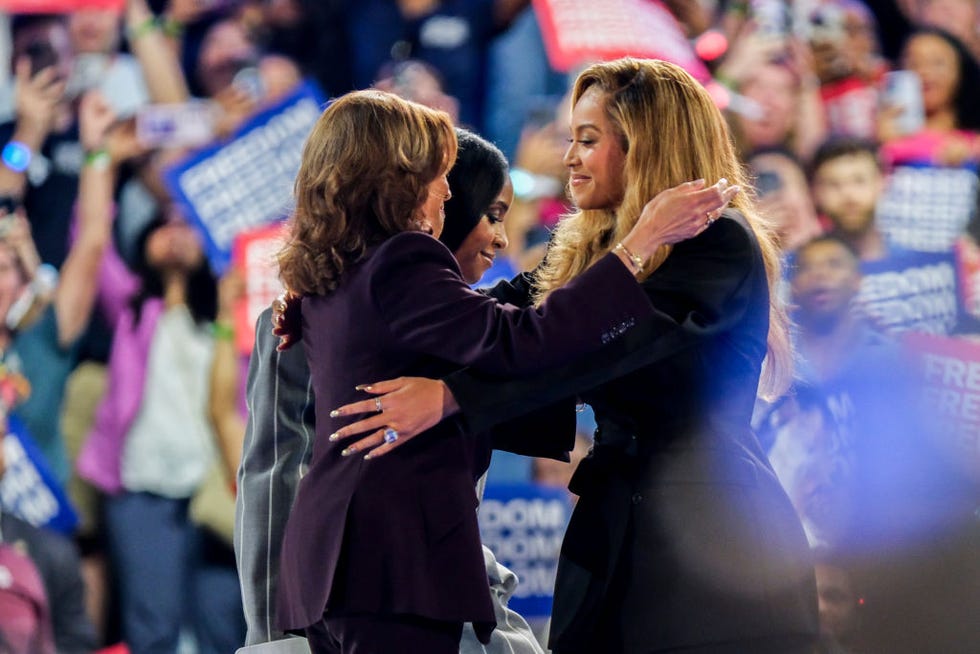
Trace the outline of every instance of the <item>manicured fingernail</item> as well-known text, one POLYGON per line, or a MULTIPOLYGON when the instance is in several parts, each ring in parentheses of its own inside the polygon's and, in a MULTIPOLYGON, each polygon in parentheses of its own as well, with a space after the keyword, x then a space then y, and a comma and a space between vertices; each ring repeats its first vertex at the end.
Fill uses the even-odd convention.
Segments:
POLYGON ((342 450, 341 455, 345 457, 346 457, 350 455, 356 451, 354 447, 353 446, 342 450))
POLYGON ((372 459, 372 457, 371 453, 369 453, 364 456, 365 461, 366 460, 368 460, 372 459))
POLYGON ((718 185, 723 187, 728 185, 728 179, 723 177, 719 179, 718 184, 718 185))
POLYGON ((355 390, 362 391, 370 391, 372 387, 371 385, 362 384, 362 385, 355 386, 355 390))
POLYGON ((328 438, 329 441, 333 442, 339 439, 340 437, 339 433, 335 432, 331 434, 330 434, 328 438))
POLYGON ((341 411, 338 409, 336 409, 331 411, 329 415, 331 418, 335 418, 342 415, 341 411))

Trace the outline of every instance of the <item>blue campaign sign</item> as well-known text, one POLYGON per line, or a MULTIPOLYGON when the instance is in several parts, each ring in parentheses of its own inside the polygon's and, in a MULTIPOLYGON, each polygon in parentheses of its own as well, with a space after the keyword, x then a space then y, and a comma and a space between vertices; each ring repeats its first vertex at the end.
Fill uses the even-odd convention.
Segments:
POLYGON ((960 300, 958 273, 954 253, 911 253, 880 261, 862 264, 863 279, 857 301, 860 310, 881 328, 890 333, 909 331, 944 335, 952 332, 962 314, 960 300))
POLYGON ((483 543, 492 550, 498 561, 517 574, 519 583, 508 605, 529 620, 550 617, 559 551, 572 508, 571 497, 566 489, 530 484, 488 484, 479 511, 479 522, 483 543))
POLYGON ((7 415, 8 432, 3 441, 3 453, 7 469, 0 480, 0 502, 5 510, 33 525, 46 527, 68 535, 73 534, 78 522, 78 518, 65 493, 43 460, 43 456, 28 434, 23 424, 15 416, 7 415))
POLYGON ((164 179, 170 191, 184 206, 190 219, 203 233, 209 260, 216 273, 221 274, 229 262, 234 238, 242 231, 262 226, 285 218, 291 209, 293 185, 306 139, 324 107, 323 95, 315 84, 307 81, 277 104, 255 115, 228 140, 205 148, 167 170, 164 179))
POLYGON ((961 236, 975 213, 977 205, 978 179, 976 164, 967 164, 961 167, 946 167, 923 163, 906 163, 895 167, 890 175, 885 190, 877 206, 876 224, 892 243, 908 250, 927 252, 947 252, 951 250, 956 239, 961 236))

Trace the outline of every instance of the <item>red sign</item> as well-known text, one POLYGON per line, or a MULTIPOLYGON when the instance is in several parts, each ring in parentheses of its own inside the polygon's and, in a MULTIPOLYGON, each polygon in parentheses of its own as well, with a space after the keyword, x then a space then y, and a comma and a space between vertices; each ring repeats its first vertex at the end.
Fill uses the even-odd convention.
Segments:
POLYGON ((112 9, 121 12, 126 0, 0 0, 0 10, 12 13, 65 13, 80 9, 112 9))
POLYGON ((255 324, 259 315, 283 290, 283 286, 279 278, 275 255, 282 248, 285 238, 285 223, 277 223, 259 228, 242 232, 235 238, 232 254, 234 264, 245 278, 245 296, 235 310, 235 325, 236 343, 241 353, 247 355, 251 353, 255 336, 255 324))
POLYGON ((676 20, 661 0, 532 0, 540 24, 549 60, 554 69, 565 72, 584 64, 630 56, 640 58, 662 59, 680 65, 703 84, 710 79, 710 74, 695 52, 676 20))
POLYGON ((908 334, 904 340, 920 358, 923 376, 925 408, 938 428, 934 431, 942 440, 938 445, 951 461, 955 462, 974 478, 980 480, 980 342, 925 334, 908 334))

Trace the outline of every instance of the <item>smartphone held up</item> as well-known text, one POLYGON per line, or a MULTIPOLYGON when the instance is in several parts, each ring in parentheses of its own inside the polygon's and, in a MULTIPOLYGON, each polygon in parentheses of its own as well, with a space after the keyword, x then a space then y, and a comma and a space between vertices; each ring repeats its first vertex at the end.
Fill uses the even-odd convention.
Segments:
POLYGON ((913 134, 923 128, 925 121, 921 80, 915 72, 908 70, 897 70, 886 73, 881 96, 881 103, 884 109, 893 109, 899 112, 896 119, 896 128, 903 135, 913 134))

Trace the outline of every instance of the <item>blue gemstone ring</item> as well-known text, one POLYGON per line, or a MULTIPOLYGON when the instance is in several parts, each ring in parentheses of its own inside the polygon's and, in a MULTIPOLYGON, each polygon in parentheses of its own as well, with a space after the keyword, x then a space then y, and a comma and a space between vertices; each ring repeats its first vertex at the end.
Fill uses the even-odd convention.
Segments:
POLYGON ((384 443, 393 443, 398 440, 399 436, 398 432, 394 429, 390 428, 386 428, 384 432, 384 443))

